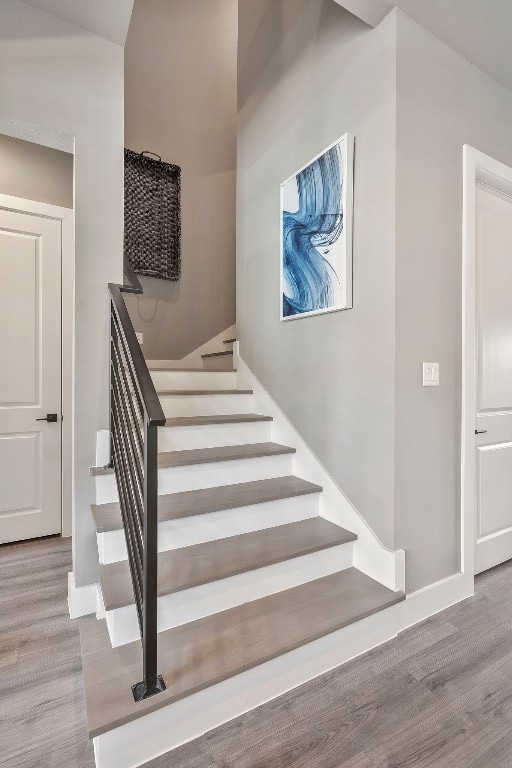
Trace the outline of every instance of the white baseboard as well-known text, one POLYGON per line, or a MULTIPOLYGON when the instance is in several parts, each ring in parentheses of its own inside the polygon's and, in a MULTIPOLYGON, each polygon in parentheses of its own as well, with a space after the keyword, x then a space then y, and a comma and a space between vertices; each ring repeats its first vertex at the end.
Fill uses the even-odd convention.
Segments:
POLYGON ((461 601, 474 595, 474 582, 472 578, 468 579, 463 573, 458 573, 407 595, 404 605, 404 617, 402 631, 420 622, 461 601))
POLYGON ((98 589, 97 584, 93 584, 82 587, 75 587, 73 572, 68 572, 68 606, 70 619, 73 619, 96 613, 98 602, 98 589))

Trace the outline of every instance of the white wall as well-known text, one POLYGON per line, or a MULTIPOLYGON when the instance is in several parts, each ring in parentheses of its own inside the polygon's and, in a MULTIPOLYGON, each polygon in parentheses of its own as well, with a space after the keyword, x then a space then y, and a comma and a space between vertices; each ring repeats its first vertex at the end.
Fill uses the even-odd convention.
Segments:
POLYGON ((387 547, 394 547, 394 350, 395 108, 395 19, 387 19, 373 31, 331 0, 240 0, 237 262, 237 330, 241 343, 241 355, 355 507, 387 547), (355 134, 354 310, 280 323, 279 258, 279 184, 346 131, 355 134))
POLYGON ((96 548, 90 506, 89 467, 94 464, 95 439, 96 429, 107 427, 108 385, 108 309, 107 286, 108 281, 119 282, 122 276, 123 184, 123 48, 68 24, 15 0, 2 0, 0 7, 0 110, 7 119, 39 124, 75 136, 76 277, 75 377, 74 396, 75 443, 74 573, 76 586, 81 586, 96 580, 96 548))
POLYGON ((461 362, 462 147, 465 142, 512 167, 512 95, 400 11, 397 15, 397 192, 396 275, 396 437, 395 476, 396 502, 396 547, 407 549, 408 589, 415 589, 459 571, 461 362), (440 388, 421 388, 421 361, 440 361, 440 388))
POLYGON ((144 296, 127 296, 127 304, 136 329, 144 334, 143 350, 147 359, 180 359, 235 323, 235 233, 237 0, 136 0, 125 50, 125 145, 134 151, 152 150, 166 161, 178 164, 182 170, 182 269, 180 281, 173 282, 143 277, 144 296))

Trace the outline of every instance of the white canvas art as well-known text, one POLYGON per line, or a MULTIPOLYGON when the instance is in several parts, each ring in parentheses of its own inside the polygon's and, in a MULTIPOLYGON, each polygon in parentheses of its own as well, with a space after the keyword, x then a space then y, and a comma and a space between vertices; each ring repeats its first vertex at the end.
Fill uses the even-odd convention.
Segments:
POLYGON ((352 233, 353 137, 346 134, 281 185, 281 319, 286 320, 345 309, 352 307, 352 233))

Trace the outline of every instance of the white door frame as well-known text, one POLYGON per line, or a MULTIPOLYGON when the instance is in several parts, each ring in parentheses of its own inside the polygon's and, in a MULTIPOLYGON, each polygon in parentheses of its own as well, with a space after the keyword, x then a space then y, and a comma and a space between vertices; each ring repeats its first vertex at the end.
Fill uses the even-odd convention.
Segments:
POLYGON ((62 411, 63 419, 61 425, 62 442, 61 446, 62 520, 61 529, 63 537, 72 536, 73 482, 73 440, 74 408, 73 394, 74 348, 74 287, 75 267, 74 244, 74 210, 67 208, 7 195, 0 194, 0 210, 8 210, 35 215, 60 221, 62 228, 61 281, 62 299, 62 331, 61 344, 62 366, 62 411))
POLYGON ((462 398, 461 421, 461 570, 468 579, 473 578, 475 569, 474 556, 476 533, 476 447, 474 434, 476 413, 476 238, 476 183, 481 182, 508 195, 512 195, 512 169, 504 164, 468 145, 463 146, 463 225, 462 240, 463 244, 462 265, 462 398))

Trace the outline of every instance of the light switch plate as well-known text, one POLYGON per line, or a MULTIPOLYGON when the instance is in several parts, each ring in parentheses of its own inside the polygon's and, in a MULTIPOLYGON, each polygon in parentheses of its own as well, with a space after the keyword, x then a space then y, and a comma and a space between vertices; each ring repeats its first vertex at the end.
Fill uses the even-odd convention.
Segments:
POLYGON ((423 362, 423 387, 432 386, 439 386, 439 363, 429 363, 423 362))

